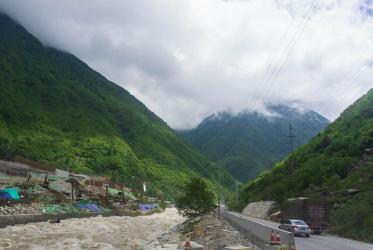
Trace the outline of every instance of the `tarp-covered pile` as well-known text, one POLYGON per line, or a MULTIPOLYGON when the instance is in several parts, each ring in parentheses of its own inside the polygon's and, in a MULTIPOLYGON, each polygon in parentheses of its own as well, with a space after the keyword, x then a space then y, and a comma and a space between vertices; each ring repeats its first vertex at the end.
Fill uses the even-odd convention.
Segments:
POLYGON ((87 202, 79 202, 81 203, 74 205, 78 208, 86 211, 88 210, 89 212, 100 213, 102 209, 96 204, 95 203, 87 202))
POLYGON ((79 213, 80 211, 80 210, 73 206, 69 204, 64 204, 58 205, 60 204, 56 204, 45 207, 43 209, 44 214, 45 213, 79 213))
POLYGON ((9 199, 18 200, 20 199, 19 192, 19 188, 6 188, 2 190, 0 190, 0 199, 9 199))
POLYGON ((129 191, 131 190, 125 189, 123 191, 123 195, 125 199, 132 200, 136 200, 136 197, 129 191))
POLYGON ((49 184, 49 188, 52 190, 63 193, 71 193, 71 184, 67 182, 63 181, 51 181, 49 184))
POLYGON ((139 208, 140 210, 144 210, 145 211, 154 209, 159 208, 159 205, 154 203, 155 204, 139 204, 139 208))

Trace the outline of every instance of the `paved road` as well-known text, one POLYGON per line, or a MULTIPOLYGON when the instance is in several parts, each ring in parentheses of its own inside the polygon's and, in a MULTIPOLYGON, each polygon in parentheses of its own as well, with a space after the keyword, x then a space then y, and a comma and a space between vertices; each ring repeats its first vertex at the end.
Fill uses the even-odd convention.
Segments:
MULTIPOLYGON (((373 250, 373 245, 365 243, 347 239, 342 238, 328 235, 313 235, 309 238, 303 237, 295 237, 296 250, 373 250)), ((257 221, 277 228, 279 224, 269 221, 257 219, 251 217, 247 217, 251 220, 257 221)))
POLYGON ((297 237, 295 238, 296 246, 296 250, 314 250, 318 249, 327 250, 373 250, 373 245, 355 241, 328 235, 313 235, 309 238, 297 237))

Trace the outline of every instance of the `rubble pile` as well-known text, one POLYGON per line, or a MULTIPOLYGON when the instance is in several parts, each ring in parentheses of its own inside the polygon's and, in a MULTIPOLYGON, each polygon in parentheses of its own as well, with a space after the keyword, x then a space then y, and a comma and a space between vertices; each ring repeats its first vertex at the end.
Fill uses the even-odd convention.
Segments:
POLYGON ((191 236, 191 240, 203 245, 203 249, 209 249, 214 250, 223 249, 228 246, 239 245, 250 247, 254 249, 259 249, 252 245, 252 244, 248 239, 243 236, 222 218, 218 219, 217 215, 209 215, 205 216, 195 225, 194 230, 191 236))
POLYGON ((12 206, 0 206, 0 215, 5 215, 24 214, 35 214, 42 213, 43 211, 41 204, 37 203, 29 203, 31 204, 22 205, 24 204, 19 204, 12 206))
POLYGON ((105 196, 106 194, 105 190, 101 187, 92 185, 85 185, 84 188, 88 193, 90 193, 95 196, 105 196))

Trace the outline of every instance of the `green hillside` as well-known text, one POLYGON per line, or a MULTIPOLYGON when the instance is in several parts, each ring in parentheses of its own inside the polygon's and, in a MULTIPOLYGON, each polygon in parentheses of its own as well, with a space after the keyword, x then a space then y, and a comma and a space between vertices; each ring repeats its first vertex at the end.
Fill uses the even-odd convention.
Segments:
POLYGON ((93 70, 73 55, 43 46, 40 42, 23 28, 4 15, 0 15, 0 158, 11 158, 18 156, 55 165, 75 171, 93 174, 107 174, 119 181, 132 182, 135 175, 135 184, 140 185, 140 180, 146 180, 152 193, 160 189, 168 194, 177 192, 179 186, 191 175, 199 174, 215 183, 220 170, 223 184, 227 187, 232 186, 233 178, 213 164, 177 135, 159 118, 128 92, 93 70))
POLYGON ((373 177, 373 88, 369 92, 344 111, 340 117, 306 145, 295 151, 293 158, 289 157, 279 163, 270 171, 264 173, 253 181, 246 184, 241 190, 241 207, 248 202, 262 200, 275 200, 281 202, 285 199, 291 197, 305 196, 328 199, 330 203, 330 232, 357 239, 373 241, 373 188, 371 184, 373 177), (294 158, 294 170, 291 166, 294 158))
POLYGON ((195 146, 210 159, 221 165, 238 180, 244 182, 254 178, 264 170, 268 169, 284 157, 289 153, 289 124, 292 122, 294 138, 294 148, 301 146, 320 131, 325 128, 328 123, 327 119, 313 111, 289 106, 279 105, 277 106, 270 106, 267 108, 271 115, 266 116, 256 113, 251 113, 245 112, 235 115, 225 112, 219 113, 206 118, 197 128, 186 131, 180 131, 180 134, 195 146))

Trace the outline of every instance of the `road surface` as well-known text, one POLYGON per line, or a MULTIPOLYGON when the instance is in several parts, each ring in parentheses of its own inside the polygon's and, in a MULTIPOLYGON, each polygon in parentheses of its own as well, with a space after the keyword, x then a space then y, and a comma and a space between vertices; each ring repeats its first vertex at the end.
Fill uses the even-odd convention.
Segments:
MULTIPOLYGON (((295 237, 296 250, 373 250, 373 245, 365 243, 347 239, 328 235, 311 235, 311 238, 301 237, 295 237)), ((249 219, 260 222, 273 227, 278 228, 279 224, 269 221, 248 217, 249 219)))
POLYGON ((120 217, 116 216, 110 217, 98 217, 78 219, 70 219, 64 220, 59 223, 53 224, 48 222, 32 223, 24 225, 10 226, 0 229, 0 250, 79 250, 83 249, 88 250, 112 250, 121 249, 136 250, 140 249, 150 241, 167 231, 179 223, 183 222, 185 219, 178 215, 176 209, 168 209, 164 212, 147 216, 131 217, 126 216, 120 217))

